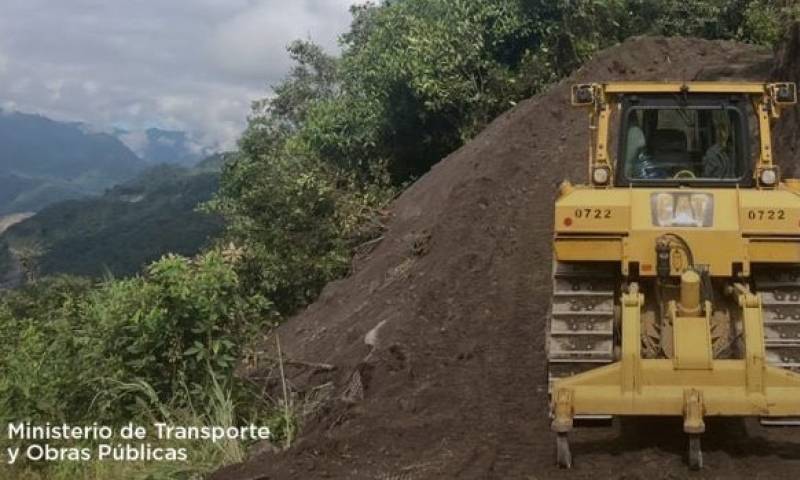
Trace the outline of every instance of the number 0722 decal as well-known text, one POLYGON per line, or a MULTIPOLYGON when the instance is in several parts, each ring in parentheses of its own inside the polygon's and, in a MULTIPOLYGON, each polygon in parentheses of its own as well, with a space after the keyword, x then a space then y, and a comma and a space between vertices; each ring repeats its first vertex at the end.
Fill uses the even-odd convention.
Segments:
POLYGON ((612 213, 611 209, 587 208, 580 208, 575 210, 574 214, 576 218, 595 219, 608 219, 612 218, 612 213))
POLYGON ((748 220, 760 221, 779 220, 786 220, 786 215, 785 210, 781 209, 752 209, 747 211, 747 216, 748 220))

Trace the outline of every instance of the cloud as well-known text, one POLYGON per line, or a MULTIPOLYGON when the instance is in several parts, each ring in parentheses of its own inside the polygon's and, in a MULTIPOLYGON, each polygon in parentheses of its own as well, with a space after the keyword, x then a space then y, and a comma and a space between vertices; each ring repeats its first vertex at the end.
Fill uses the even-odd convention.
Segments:
POLYGON ((3 0, 3 14, 0 21, 0 105, 64 120, 81 121, 108 130, 118 127, 134 132, 153 127, 186 131, 201 148, 209 146, 232 148, 245 125, 251 101, 269 95, 267 88, 284 78, 290 66, 285 47, 296 38, 311 38, 331 52, 337 51, 337 37, 347 29, 350 19, 349 6, 357 0, 139 0, 125 2, 109 2, 101 0, 3 0))
POLYGON ((126 132, 119 135, 119 139, 133 151, 138 155, 142 156, 148 143, 148 139, 145 131, 139 131, 126 132))
POLYGON ((156 139, 156 143, 165 146, 173 147, 177 145, 177 141, 176 140, 165 137, 160 137, 156 139))
POLYGON ((89 95, 93 95, 97 93, 100 87, 99 87, 98 83, 95 82, 91 80, 88 80, 83 82, 82 86, 85 92, 89 95))
POLYGON ((0 52, 0 77, 1 77, 7 74, 9 66, 9 60, 7 56, 1 51, 0 52))
POLYGON ((207 48, 217 67, 229 74, 244 79, 276 81, 292 66, 284 48, 294 39, 309 39, 321 44, 329 53, 337 50, 338 39, 349 19, 348 9, 352 1, 338 0, 330 1, 301 0, 289 2, 257 2, 218 25, 208 43, 207 48))
POLYGON ((56 101, 60 100, 62 95, 63 90, 65 85, 65 79, 53 79, 45 81, 44 85, 50 96, 51 100, 56 101))
POLYGON ((17 106, 15 102, 11 101, 2 101, 0 104, 0 116, 5 116, 7 117, 13 114, 17 110, 17 106))

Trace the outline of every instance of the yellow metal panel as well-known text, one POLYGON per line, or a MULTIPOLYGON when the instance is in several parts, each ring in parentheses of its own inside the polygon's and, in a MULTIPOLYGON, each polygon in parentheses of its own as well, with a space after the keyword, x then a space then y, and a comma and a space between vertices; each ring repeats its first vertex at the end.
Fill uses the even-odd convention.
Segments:
POLYGON ((800 262, 800 196, 787 188, 771 190, 651 188, 621 189, 597 189, 577 187, 557 200, 555 213, 556 255, 561 260, 611 261, 638 262, 642 276, 655 276, 655 240, 665 233, 677 233, 689 243, 698 262, 709 265, 712 276, 731 276, 733 263, 742 264, 747 274, 750 262, 800 262), (661 227, 653 224, 652 194, 682 192, 706 193, 713 197, 713 225, 707 228, 691 227, 661 227), (578 242, 573 238, 588 234, 607 235, 616 233, 622 240, 583 238, 578 242), (780 235, 785 238, 769 240, 776 243, 765 243, 770 235, 780 235), (759 235, 759 241, 742 238, 742 235, 759 235))
POLYGON ((611 82, 603 85, 606 93, 677 93, 681 92, 683 88, 688 88, 689 93, 730 93, 763 94, 767 92, 766 85, 762 83, 730 82, 611 82))
POLYGON ((716 360, 711 370, 674 370, 672 360, 642 360, 638 363, 642 386, 637 390, 623 391, 621 387, 622 377, 622 361, 561 380, 554 387, 557 391, 562 389, 571 391, 573 402, 571 411, 576 415, 600 414, 613 415, 660 415, 683 416, 685 388, 693 388, 702 391, 705 416, 763 416, 772 417, 797 416, 800 412, 800 375, 779 368, 767 366, 764 371, 764 393, 749 393, 746 384, 746 362, 742 360, 716 360))
POLYGON ((703 369, 712 369, 712 350, 709 320, 705 317, 677 317, 673 319, 674 355, 674 365, 676 369, 692 370, 703 369))
POLYGON ((558 199, 556 203, 555 214, 555 231, 567 233, 580 232, 614 233, 627 232, 630 227, 630 195, 628 189, 612 189, 602 190, 587 188, 575 188, 574 190, 558 199))
POLYGON ((789 190, 739 190, 739 219, 743 234, 800 234, 800 196, 789 190))
POLYGON ((622 258, 622 240, 618 238, 614 239, 592 238, 580 239, 582 238, 556 238, 555 243, 555 255, 558 260, 563 261, 574 261, 585 260, 590 258, 594 261, 620 261, 622 258))
POLYGON ((770 239, 749 239, 747 246, 747 254, 751 262, 760 263, 800 263, 800 236, 799 238, 782 240, 770 239))

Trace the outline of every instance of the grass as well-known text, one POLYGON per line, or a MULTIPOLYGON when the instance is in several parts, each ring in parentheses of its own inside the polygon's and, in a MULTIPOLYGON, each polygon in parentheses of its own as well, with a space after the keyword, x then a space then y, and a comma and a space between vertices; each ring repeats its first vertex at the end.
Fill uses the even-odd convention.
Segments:
MULTIPOLYGON (((242 462, 246 458, 248 445, 240 439, 225 439, 215 443, 209 440, 171 441, 155 439, 153 428, 147 428, 152 437, 145 440, 124 440, 117 438, 110 441, 116 443, 151 443, 154 447, 169 448, 185 448, 188 454, 188 460, 184 462, 128 462, 102 461, 95 458, 86 462, 43 462, 31 463, 18 461, 16 465, 0 465, 0 478, 10 478, 22 480, 72 480, 76 479, 101 480, 200 480, 225 465, 242 462)), ((222 383, 212 374, 213 382, 206 394, 207 398, 200 406, 190 402, 189 408, 175 409, 159 400, 154 389, 144 381, 117 384, 110 393, 117 396, 136 395, 141 401, 143 411, 138 424, 148 427, 157 422, 183 426, 211 426, 234 427, 239 425, 237 407, 231 387, 222 383)), ((276 423, 274 418, 257 419, 252 423, 267 425, 276 423)), ((72 447, 88 447, 96 452, 96 445, 85 444, 79 445, 62 445, 72 447)), ((280 422, 287 411, 281 410, 277 415, 281 416, 280 422)))
POLYGON ((293 413, 294 407, 293 402, 288 393, 286 379, 284 371, 284 366, 279 337, 276 333, 276 344, 280 377, 283 397, 281 402, 282 406, 282 410, 284 430, 284 449, 290 448, 294 437, 295 425, 295 416, 293 413))

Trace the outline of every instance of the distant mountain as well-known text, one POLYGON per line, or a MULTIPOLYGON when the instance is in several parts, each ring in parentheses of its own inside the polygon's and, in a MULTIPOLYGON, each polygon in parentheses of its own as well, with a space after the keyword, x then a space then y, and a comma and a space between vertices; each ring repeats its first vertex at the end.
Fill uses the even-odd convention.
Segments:
POLYGON ((115 136, 91 131, 84 125, 77 123, 58 122, 42 116, 15 112, 0 111, 0 215, 17 212, 38 210, 50 203, 62 200, 100 193, 106 188, 131 178, 148 165, 115 136))
MULTIPOLYGON (((34 246, 42 252, 37 262, 40 275, 65 273, 98 277, 108 272, 118 277, 137 273, 142 266, 169 252, 186 255, 193 255, 222 231, 223 223, 218 217, 196 211, 197 205, 210 199, 218 188, 219 168, 189 169, 177 166, 160 165, 149 168, 133 179, 109 189, 100 197, 64 201, 48 206, 34 216, 12 226, 0 237, 0 279, 4 263, 7 269, 13 262, 3 261, 4 250, 34 246)), ((214 165, 216 161, 209 161, 206 165, 214 165)))
POLYGON ((122 130, 116 130, 115 135, 138 153, 140 157, 150 164, 173 164, 190 167, 212 154, 213 150, 202 146, 192 140, 186 132, 166 130, 151 128, 141 132, 122 130))
POLYGON ((197 171, 208 171, 221 172, 224 165, 234 154, 231 152, 224 152, 222 153, 217 153, 209 156, 196 164, 194 168, 197 171))

